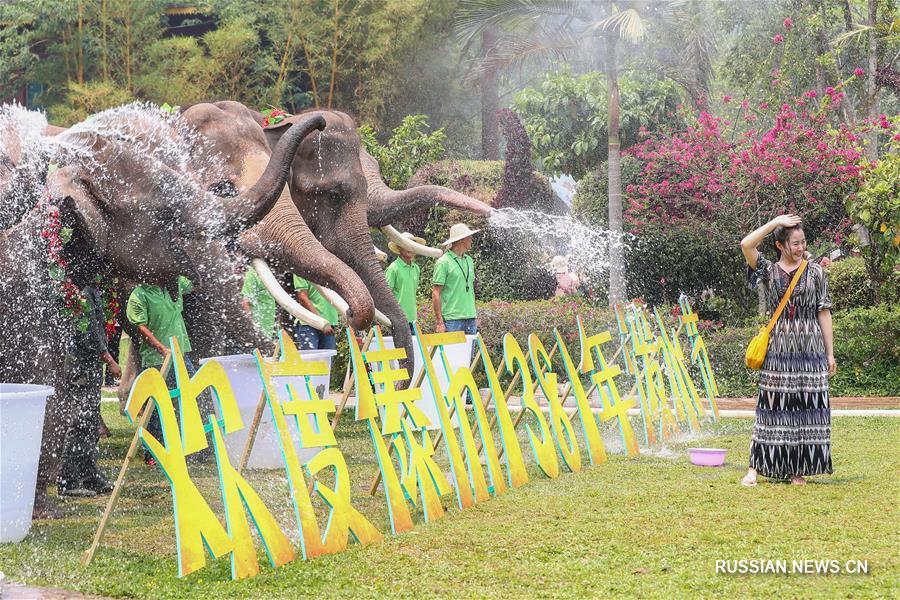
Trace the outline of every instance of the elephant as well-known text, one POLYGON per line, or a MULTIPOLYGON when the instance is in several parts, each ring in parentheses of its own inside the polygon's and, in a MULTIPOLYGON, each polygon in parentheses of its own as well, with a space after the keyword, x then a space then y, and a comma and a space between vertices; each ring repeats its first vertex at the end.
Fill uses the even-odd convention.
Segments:
POLYGON ((324 126, 324 120, 313 116, 303 121, 297 131, 276 147, 256 183, 226 196, 207 192, 198 173, 206 177, 215 176, 217 165, 192 165, 187 147, 196 142, 194 132, 184 120, 136 103, 101 113, 54 137, 52 158, 59 166, 46 177, 47 200, 32 207, 15 225, 0 232, 0 296, 5 300, 0 308, 0 380, 53 385, 57 389, 47 404, 35 498, 35 517, 59 516, 47 495, 47 484, 55 478, 66 425, 64 415, 65 382, 63 360, 74 324, 65 314, 47 269, 48 242, 43 236, 49 207, 57 207, 61 227, 71 228, 71 239, 62 250, 68 276, 79 289, 101 274, 172 287, 181 273, 202 283, 203 274, 189 257, 204 245, 230 240, 256 225, 278 201, 289 173, 292 157, 303 137, 324 126))
MULTIPOLYGON (((361 278, 372 297, 375 307, 390 319, 395 345, 406 349, 408 358, 404 366, 412 374, 415 361, 412 351, 412 341, 406 317, 389 287, 375 252, 369 227, 382 227, 400 246, 409 246, 410 242, 391 229, 390 222, 428 204, 441 203, 478 214, 490 214, 491 208, 475 199, 441 186, 423 186, 403 191, 393 191, 382 181, 377 161, 363 149, 354 120, 346 113, 329 110, 310 110, 288 118, 264 129, 271 146, 276 144, 292 127, 313 115, 323 117, 327 125, 324 130, 306 138, 293 158, 289 190, 294 203, 311 231, 324 247, 344 262, 361 278)), ((441 252, 414 244, 413 250, 439 256, 441 252)), ((262 124, 262 116, 257 113, 258 120, 262 124)))

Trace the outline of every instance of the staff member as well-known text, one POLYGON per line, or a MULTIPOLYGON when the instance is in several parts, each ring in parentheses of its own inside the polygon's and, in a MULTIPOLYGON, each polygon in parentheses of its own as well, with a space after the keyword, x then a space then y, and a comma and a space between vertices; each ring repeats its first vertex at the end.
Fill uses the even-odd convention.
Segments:
POLYGON ((242 306, 252 317, 257 326, 268 339, 274 339, 276 335, 275 323, 276 311, 276 303, 274 299, 265 287, 257 272, 253 266, 247 266, 241 292, 242 296, 242 306))
POLYGON ((311 326, 297 322, 295 330, 295 338, 299 349, 304 350, 329 349, 336 349, 335 331, 339 324, 339 315, 337 309, 327 301, 311 282, 293 274, 293 281, 298 300, 302 306, 326 320, 330 323, 321 331, 311 326))
MULTIPOLYGON (((420 274, 420 267, 415 261, 415 253, 398 246, 394 241, 388 243, 390 251, 399 256, 385 271, 385 277, 389 286, 393 292, 405 314, 412 330, 412 325, 417 316, 416 295, 419 284, 420 274)), ((408 232, 401 236, 407 239, 423 245, 426 241, 408 232)))
POLYGON ((474 288, 475 270, 473 259, 466 254, 471 248, 473 241, 472 236, 480 230, 472 230, 464 223, 457 223, 450 228, 449 238, 441 245, 450 249, 436 261, 432 281, 432 304, 436 319, 436 329, 438 333, 461 331, 473 336, 477 331, 474 288))

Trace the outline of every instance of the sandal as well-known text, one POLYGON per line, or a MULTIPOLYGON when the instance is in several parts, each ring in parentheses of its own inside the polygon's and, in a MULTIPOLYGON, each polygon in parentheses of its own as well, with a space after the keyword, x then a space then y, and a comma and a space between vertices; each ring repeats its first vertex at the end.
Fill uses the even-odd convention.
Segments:
POLYGON ((753 487, 757 485, 757 477, 752 475, 748 474, 741 480, 741 485, 748 487, 753 487))
POLYGON ((790 481, 791 485, 806 485, 807 481, 801 476, 791 476, 790 481))

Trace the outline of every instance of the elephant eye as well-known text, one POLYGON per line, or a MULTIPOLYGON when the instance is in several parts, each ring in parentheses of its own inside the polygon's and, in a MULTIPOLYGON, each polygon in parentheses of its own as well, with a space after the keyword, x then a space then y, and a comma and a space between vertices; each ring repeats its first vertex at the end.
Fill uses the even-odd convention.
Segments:
POLYGON ((238 195, 238 191, 235 185, 230 180, 221 180, 210 187, 209 191, 220 197, 233 197, 238 195))

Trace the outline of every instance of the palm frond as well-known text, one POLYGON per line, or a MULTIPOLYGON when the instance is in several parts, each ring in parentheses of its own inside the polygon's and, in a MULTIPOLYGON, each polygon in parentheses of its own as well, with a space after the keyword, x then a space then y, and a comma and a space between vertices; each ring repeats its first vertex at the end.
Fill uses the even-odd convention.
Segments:
POLYGON ((594 23, 589 29, 594 30, 599 30, 616 33, 623 39, 635 43, 639 41, 644 37, 646 29, 644 22, 639 12, 633 8, 629 8, 613 14, 594 23))
POLYGON ((460 41, 468 46, 486 28, 492 26, 505 30, 513 30, 525 28, 549 16, 582 18, 586 2, 582 0, 460 0, 455 13, 454 32, 460 41))
POLYGON ((534 63, 544 66, 563 61, 570 62, 582 45, 581 40, 574 36, 565 28, 542 29, 538 34, 525 37, 507 36, 499 40, 493 51, 487 56, 474 61, 464 77, 465 83, 472 83, 480 78, 485 71, 494 69, 502 71, 515 67, 521 67, 534 63))

